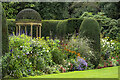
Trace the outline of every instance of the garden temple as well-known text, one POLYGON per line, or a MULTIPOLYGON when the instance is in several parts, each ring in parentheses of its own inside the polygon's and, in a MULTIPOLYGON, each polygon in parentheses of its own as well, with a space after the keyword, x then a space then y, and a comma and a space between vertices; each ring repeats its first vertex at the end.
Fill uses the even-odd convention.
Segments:
POLYGON ((37 37, 41 37, 41 29, 42 23, 41 22, 41 18, 40 14, 36 11, 32 9, 25 9, 21 11, 17 14, 16 19, 16 35, 19 34, 20 35, 24 30, 25 32, 26 33, 24 34, 29 35, 27 34, 30 30, 30 36, 33 37, 33 33, 33 28, 36 27, 36 30, 34 30, 35 31, 37 32, 36 33, 34 32, 36 36, 37 37), (30 27, 30 29, 28 32, 28 29, 26 28, 30 27))

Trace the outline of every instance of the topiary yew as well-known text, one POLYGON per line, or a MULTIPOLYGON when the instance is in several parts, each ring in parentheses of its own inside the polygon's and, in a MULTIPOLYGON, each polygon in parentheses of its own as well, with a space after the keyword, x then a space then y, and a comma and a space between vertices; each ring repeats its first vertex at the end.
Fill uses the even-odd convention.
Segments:
POLYGON ((57 38, 58 36, 62 41, 62 38, 66 36, 67 34, 67 20, 63 20, 59 22, 56 29, 57 34, 57 38))
POLYGON ((9 45, 8 32, 8 27, 6 23, 6 16, 4 10, 2 8, 2 53, 3 55, 9 51, 9 45))
POLYGON ((91 61, 95 66, 96 68, 99 63, 100 57, 100 29, 99 25, 97 21, 91 18, 87 18, 85 19, 84 19, 81 25, 79 30, 80 32, 80 37, 85 37, 89 39, 90 41, 91 39, 91 43, 90 47, 93 49, 95 57, 97 58, 95 59, 96 58, 91 59, 91 61))

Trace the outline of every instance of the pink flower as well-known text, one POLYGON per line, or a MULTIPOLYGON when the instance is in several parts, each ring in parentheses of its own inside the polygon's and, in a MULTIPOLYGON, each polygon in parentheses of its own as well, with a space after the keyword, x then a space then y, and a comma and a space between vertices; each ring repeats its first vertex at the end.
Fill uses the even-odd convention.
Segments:
POLYGON ((118 59, 117 61, 119 61, 118 59))
POLYGON ((63 69, 64 72, 67 72, 65 71, 67 70, 63 69))
POLYGON ((117 56, 116 56, 117 58, 119 57, 117 56))
POLYGON ((116 59, 114 57, 111 58, 116 59))

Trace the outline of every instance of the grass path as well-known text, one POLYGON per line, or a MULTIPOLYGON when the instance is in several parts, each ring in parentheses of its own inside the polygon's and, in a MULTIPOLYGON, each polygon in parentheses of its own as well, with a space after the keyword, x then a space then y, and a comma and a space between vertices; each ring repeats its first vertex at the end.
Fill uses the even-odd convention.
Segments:
POLYGON ((39 76, 30 76, 26 78, 118 78, 118 67, 108 67, 106 68, 98 69, 90 70, 82 71, 78 71, 63 73, 55 74, 51 74, 39 76))

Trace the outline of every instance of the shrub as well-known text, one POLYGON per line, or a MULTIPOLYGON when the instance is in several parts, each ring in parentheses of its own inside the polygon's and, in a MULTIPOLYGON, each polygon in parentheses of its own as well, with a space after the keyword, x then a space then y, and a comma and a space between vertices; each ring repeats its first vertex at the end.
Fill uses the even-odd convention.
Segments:
POLYGON ((72 18, 68 19, 61 21, 58 23, 56 33, 58 31, 57 35, 58 34, 57 36, 60 37, 65 37, 65 39, 68 35, 69 36, 71 37, 74 33, 74 32, 78 33, 79 32, 78 29, 79 31, 79 26, 80 26, 82 21, 84 21, 80 18, 72 18))
POLYGON ((60 45, 61 47, 60 43, 59 45, 60 41, 56 39, 53 41, 51 38, 50 40, 48 36, 47 39, 47 43, 50 48, 50 52, 52 55, 52 60, 57 64, 64 64, 64 60, 63 62, 64 58, 64 52, 63 54, 62 49, 60 49, 60 45))
POLYGON ((15 19, 7 19, 8 30, 9 34, 13 34, 11 33, 16 32, 16 28, 15 25, 16 27, 15 23, 15 19))
POLYGON ((34 75, 38 72, 36 71, 40 71, 40 73, 47 72, 45 71, 47 67, 47 66, 51 66, 53 65, 52 56, 50 52, 50 49, 48 45, 47 45, 45 40, 40 40, 32 39, 23 34, 24 35, 19 36, 15 36, 15 35, 10 37, 9 48, 10 52, 5 54, 3 57, 2 63, 4 64, 2 65, 3 71, 3 77, 7 76, 8 75, 12 76, 10 77, 18 78, 29 75, 34 75))
POLYGON ((117 55, 118 59, 120 58, 120 53, 119 55, 120 49, 119 51, 120 47, 120 43, 119 42, 115 40, 110 40, 110 42, 108 37, 104 37, 106 38, 101 39, 101 51, 102 57, 105 61, 106 60, 113 57, 116 58, 117 55))
POLYGON ((83 70, 87 69, 87 65, 88 66, 86 61, 78 56, 77 59, 76 63, 77 63, 76 69, 79 70, 83 70))
POLYGON ((68 49, 71 54, 71 55, 68 56, 74 57, 73 54, 76 55, 75 57, 76 58, 76 56, 79 56, 83 57, 87 60, 89 61, 92 57, 95 57, 93 53, 93 50, 90 46, 90 40, 89 40, 86 38, 81 38, 77 36, 76 38, 74 35, 73 35, 67 44, 66 49, 68 49))
POLYGON ((102 12, 98 12, 98 14, 93 15, 93 14, 88 12, 84 12, 81 17, 82 19, 91 17, 98 21, 99 25, 101 28, 102 37, 110 37, 111 40, 114 39, 120 40, 118 36, 120 36, 120 28, 118 28, 119 22, 119 18, 118 20, 110 18, 105 15, 106 14, 102 12))
POLYGON ((42 36, 46 37, 49 36, 53 38, 55 38, 57 32, 56 31, 56 27, 59 21, 60 22, 62 20, 42 20, 42 36))
POLYGON ((67 35, 67 20, 62 20, 64 21, 60 21, 57 26, 56 30, 57 34, 57 37, 61 39, 67 35))
POLYGON ((93 61, 92 59, 93 65, 94 63, 96 68, 99 63, 100 57, 100 29, 99 25, 97 21, 91 18, 86 18, 88 19, 84 19, 81 25, 79 31, 80 29, 80 37, 85 37, 92 41, 92 45, 91 43, 90 47, 93 48, 94 52, 94 54, 97 58, 97 60, 93 59, 93 61))
POLYGON ((83 20, 84 19, 78 18, 71 18, 66 20, 68 21, 67 24, 67 33, 72 33, 73 35, 74 32, 78 33, 79 32, 79 28, 83 20))
POLYGON ((2 54, 6 54, 4 53, 8 52, 9 48, 9 44, 8 35, 8 27, 6 23, 6 16, 4 10, 2 8, 2 54))

